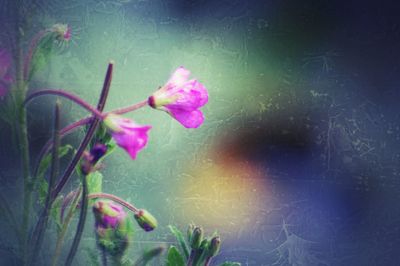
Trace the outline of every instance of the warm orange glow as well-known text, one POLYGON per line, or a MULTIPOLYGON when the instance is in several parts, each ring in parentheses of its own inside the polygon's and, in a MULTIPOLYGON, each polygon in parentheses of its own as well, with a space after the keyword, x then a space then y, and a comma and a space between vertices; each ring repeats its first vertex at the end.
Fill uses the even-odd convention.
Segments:
POLYGON ((181 211, 179 215, 183 215, 182 219, 192 221, 195 223, 214 230, 229 232, 243 232, 254 229, 256 224, 260 224, 259 217, 263 217, 266 200, 269 194, 265 182, 265 173, 256 167, 241 160, 231 160, 216 163, 205 164, 200 167, 193 167, 191 172, 184 179, 183 184, 179 189, 176 202, 181 211))

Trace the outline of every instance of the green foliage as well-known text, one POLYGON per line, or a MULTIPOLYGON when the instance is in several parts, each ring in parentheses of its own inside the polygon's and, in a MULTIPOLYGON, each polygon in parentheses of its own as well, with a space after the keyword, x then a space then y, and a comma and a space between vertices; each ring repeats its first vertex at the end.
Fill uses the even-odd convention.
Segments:
POLYGON ((183 266, 185 265, 184 260, 182 256, 178 250, 175 246, 171 246, 169 249, 167 257, 167 266, 183 266))
POLYGON ((56 223, 58 231, 60 231, 62 227, 61 218, 61 210, 63 198, 60 196, 54 200, 54 201, 50 210, 50 215, 56 223))
POLYGON ((139 259, 137 259, 133 265, 134 266, 144 266, 153 259, 160 255, 164 252, 164 247, 160 246, 160 247, 153 248, 149 250, 144 252, 139 259))
MULTIPOLYGON (((97 193, 102 192, 102 185, 103 175, 98 171, 94 172, 93 172, 86 176, 87 180, 88 188, 88 194, 97 193)), ((96 199, 90 199, 89 202, 89 204, 93 204, 95 200, 96 199)))
MULTIPOLYGON (((41 204, 44 204, 47 195, 48 189, 48 183, 46 179, 45 178, 45 174, 51 163, 52 155, 53 154, 49 153, 48 154, 44 156, 40 162, 38 169, 36 178, 37 182, 35 188, 36 189, 38 193, 39 201, 41 204)), ((59 159, 60 159, 67 155, 73 148, 72 146, 67 144, 67 145, 62 146, 59 148, 58 155, 59 159)))
POLYGON ((190 258, 189 257, 189 249, 182 232, 174 226, 173 225, 169 225, 169 228, 172 233, 173 233, 179 244, 181 248, 186 259, 190 258))

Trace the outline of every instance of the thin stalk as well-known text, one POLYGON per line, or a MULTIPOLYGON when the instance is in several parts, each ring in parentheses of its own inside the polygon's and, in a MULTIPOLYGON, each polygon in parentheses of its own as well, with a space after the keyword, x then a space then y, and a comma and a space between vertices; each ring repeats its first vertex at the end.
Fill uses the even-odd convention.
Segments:
POLYGON ((63 223, 62 226, 60 233, 58 235, 56 246, 54 254, 52 261, 52 265, 55 266, 57 265, 59 256, 60 256, 61 252, 62 245, 68 228, 76 209, 78 202, 81 197, 81 188, 79 188, 79 190, 74 199, 70 207, 63 223))
POLYGON ((211 262, 212 258, 213 257, 207 257, 206 261, 205 262, 204 266, 209 266, 211 262))
MULTIPOLYGON (((58 183, 52 193, 52 199, 55 199, 65 185, 69 179, 80 159, 83 153, 88 145, 94 134, 96 130, 99 120, 96 116, 90 123, 89 128, 76 153, 74 157, 58 183)), ((110 87, 111 81, 112 79, 113 63, 110 62, 107 71, 103 87, 97 107, 98 112, 102 112, 103 111, 110 87)))
POLYGON ((197 253, 195 249, 192 249, 188 260, 187 262, 187 266, 193 266, 193 262, 196 255, 198 255, 195 253, 197 253))
POLYGON ((50 32, 49 30, 42 30, 35 35, 30 43, 27 55, 26 56, 24 62, 23 77, 26 81, 29 79, 30 69, 31 64, 33 56, 40 42, 46 34, 50 32))
POLYGON ((114 195, 105 193, 93 193, 88 195, 88 199, 101 198, 109 199, 118 203, 130 210, 134 213, 136 214, 139 213, 139 209, 136 208, 136 207, 122 199, 114 195))
POLYGON ((116 114, 123 114, 134 111, 143 107, 147 105, 149 101, 145 100, 143 101, 142 101, 133 105, 132 105, 125 107, 117 109, 107 113, 107 114, 111 113, 116 114))
POLYGON ((79 97, 69 92, 61 90, 49 89, 45 89, 47 90, 40 90, 30 94, 24 101, 24 105, 28 104, 30 101, 40 96, 47 95, 57 95, 68 99, 76 103, 89 111, 94 115, 99 118, 103 118, 103 114, 98 110, 93 107, 88 103, 79 97))
MULTIPOLYGON (((92 117, 88 117, 86 118, 85 118, 75 122, 60 130, 60 137, 62 138, 69 134, 70 133, 75 129, 81 126, 88 124, 92 119, 92 117)), ((45 143, 45 144, 42 148, 39 154, 37 159, 35 168, 33 172, 33 178, 36 179, 36 178, 38 174, 40 163, 44 157, 52 147, 52 141, 50 140, 45 143)), ((33 179, 34 184, 36 180, 34 180, 33 179)))
POLYGON ((101 256, 102 266, 107 266, 107 256, 106 252, 104 248, 102 248, 101 251, 101 256))
POLYGON ((75 235, 73 242, 71 247, 65 264, 66 266, 70 266, 71 265, 78 248, 83 232, 87 215, 88 201, 87 195, 88 193, 87 183, 86 176, 83 176, 82 181, 82 189, 81 206, 80 215, 75 235))
MULTIPOLYGON (((62 129, 61 129, 60 133, 61 137, 63 137, 71 133, 76 129, 84 125, 87 125, 94 118, 91 116, 84 118, 73 123, 69 125, 62 129)), ((131 112, 141 108, 147 105, 147 100, 140 102, 130 106, 114 110, 109 112, 103 113, 104 118, 108 114, 112 113, 117 114, 123 114, 127 112, 131 112)), ((36 166, 33 172, 34 179, 37 175, 40 163, 43 158, 51 148, 51 140, 49 140, 49 141, 45 143, 40 152, 37 159, 36 166)))
POLYGON ((38 223, 33 234, 32 240, 33 250, 31 251, 29 257, 31 266, 35 263, 37 257, 40 251, 41 246, 43 242, 44 235, 47 225, 50 211, 52 203, 51 196, 51 192, 55 182, 56 176, 58 175, 59 165, 59 160, 58 156, 60 143, 60 137, 59 133, 60 125, 60 103, 57 101, 55 109, 55 117, 53 139, 53 147, 51 168, 49 181, 48 186, 48 192, 45 203, 44 213, 38 221, 38 223))
POLYGON ((23 16, 21 16, 19 10, 20 6, 16 4, 14 9, 15 25, 14 31, 16 32, 14 56, 15 56, 16 89, 11 94, 15 104, 17 118, 16 129, 17 129, 18 145, 21 156, 23 184, 23 209, 21 229, 21 253, 22 263, 26 263, 28 227, 31 202, 30 197, 31 188, 30 183, 30 171, 29 148, 27 129, 27 125, 26 112, 25 108, 20 107, 20 103, 24 100, 26 93, 26 88, 23 76, 23 53, 20 27, 21 27, 23 16))

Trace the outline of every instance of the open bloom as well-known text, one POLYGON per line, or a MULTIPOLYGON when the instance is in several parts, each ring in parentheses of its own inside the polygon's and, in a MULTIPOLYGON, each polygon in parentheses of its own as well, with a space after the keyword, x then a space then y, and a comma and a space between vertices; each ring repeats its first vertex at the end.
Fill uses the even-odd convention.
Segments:
POLYGON ((13 80, 11 73, 11 63, 12 61, 10 53, 6 50, 0 48, 0 98, 6 95, 13 80))
POLYGON ((110 132, 117 145, 126 150, 132 159, 136 159, 137 153, 141 150, 146 146, 148 139, 147 133, 152 127, 147 125, 146 126, 138 125, 133 121, 129 119, 113 114, 109 114, 103 121, 106 126, 110 132))
POLYGON ((187 128, 197 128, 203 123, 204 119, 203 113, 198 109, 208 103, 208 93, 205 87, 195 79, 188 80, 191 72, 183 67, 179 67, 172 75, 166 84, 148 98, 148 104, 152 107, 166 112, 187 128))

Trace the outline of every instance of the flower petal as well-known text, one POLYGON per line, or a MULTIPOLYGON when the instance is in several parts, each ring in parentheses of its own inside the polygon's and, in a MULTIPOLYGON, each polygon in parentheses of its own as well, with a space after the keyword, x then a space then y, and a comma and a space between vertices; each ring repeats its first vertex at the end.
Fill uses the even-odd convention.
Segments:
POLYGON ((169 86, 176 87, 182 86, 188 79, 190 75, 190 71, 181 66, 182 67, 177 68, 170 78, 168 82, 167 83, 169 86))
POLYGON ((169 112, 172 117, 173 117, 185 127, 188 128, 198 128, 204 121, 204 117, 203 113, 199 110, 188 111, 179 109, 170 109, 169 112))

